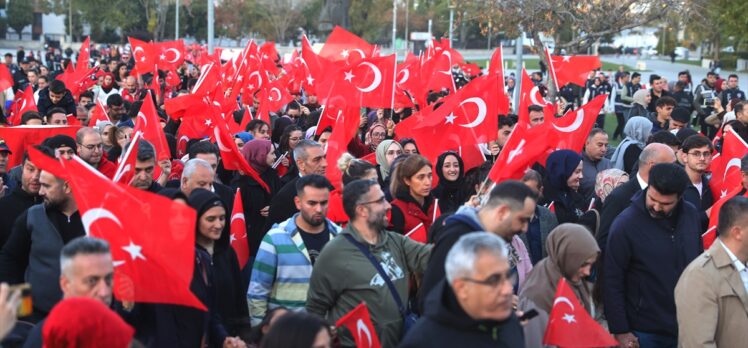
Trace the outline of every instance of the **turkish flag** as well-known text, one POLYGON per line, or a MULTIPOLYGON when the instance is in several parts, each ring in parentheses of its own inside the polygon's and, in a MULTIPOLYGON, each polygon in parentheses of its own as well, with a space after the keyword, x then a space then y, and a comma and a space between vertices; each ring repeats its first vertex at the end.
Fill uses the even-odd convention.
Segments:
POLYGON ((141 131, 143 134, 143 138, 151 143, 155 148, 158 161, 171 158, 169 147, 162 127, 152 98, 150 93, 148 93, 143 101, 141 108, 137 114, 134 131, 135 132, 141 131))
POLYGON ((165 197, 129 186, 114 183, 77 157, 63 161, 64 168, 68 170, 70 177, 69 181, 87 234, 109 241, 114 267, 114 294, 121 301, 174 304, 194 307, 203 310, 208 310, 189 289, 195 262, 195 234, 196 212, 185 204, 173 201, 165 197), (138 212, 136 218, 132 212, 138 212))
POLYGON ((556 85, 562 87, 568 83, 572 83, 584 87, 590 72, 597 69, 601 68, 602 64, 598 56, 577 55, 579 56, 550 56, 552 68, 552 71, 555 75, 556 85))
POLYGON ((48 156, 35 148, 34 146, 29 146, 28 151, 29 159, 36 167, 51 173, 56 177, 65 181, 69 180, 69 176, 68 171, 64 168, 62 164, 58 158, 48 156))
POLYGON ((608 97, 607 93, 606 95, 599 95, 580 108, 568 111, 563 117, 555 117, 550 120, 553 126, 552 131, 555 132, 557 141, 555 144, 555 149, 568 149, 577 152, 582 151, 588 135, 594 126, 597 117, 600 110, 608 97))
POLYGON ((715 156, 711 164, 712 175, 709 184, 716 201, 723 197, 730 191, 737 187, 741 186, 742 179, 741 164, 741 160, 748 152, 748 145, 732 128, 728 131, 724 132, 722 150, 721 154, 715 156))
POLYGON ((370 44, 363 39, 337 25, 329 35, 324 45, 318 55, 333 62, 342 62, 348 65, 353 65, 362 60, 373 56, 374 46, 370 44))
POLYGON ((81 124, 75 115, 69 114, 67 115, 66 116, 67 124, 70 125, 81 125, 81 124))
POLYGON ((339 319, 336 323, 336 327, 341 327, 345 326, 350 332, 353 337, 357 347, 380 348, 381 346, 376 332, 371 321, 369 311, 364 301, 348 313, 339 319))
POLYGON ((200 67, 200 75, 191 92, 193 94, 203 96, 212 95, 215 90, 221 86, 220 64, 211 63, 200 67))
POLYGON ((76 61, 75 71, 85 71, 89 69, 90 49, 90 35, 84 41, 80 49, 77 62, 76 61))
POLYGON ((420 78, 421 68, 421 60, 409 53, 409 55, 403 63, 398 64, 397 68, 396 83, 396 94, 402 94, 406 93, 418 103, 421 108, 426 107, 426 91, 423 90, 423 83, 420 78))
POLYGON ((528 107, 531 105, 536 105, 545 106, 549 104, 540 93, 539 89, 527 74, 527 73, 523 68, 522 75, 521 92, 519 105, 516 108, 518 116, 518 124, 524 124, 529 125, 530 123, 528 107))
POLYGON ((0 127, 0 136, 6 143, 12 153, 9 157, 7 168, 11 168, 17 165, 21 164, 24 153, 30 146, 41 144, 46 139, 52 136, 62 134, 75 138, 75 134, 82 126, 33 125, 23 125, 25 126, 7 127, 0 127))
POLYGON ((388 108, 392 106, 395 68, 395 55, 362 59, 355 64, 337 71, 335 78, 334 87, 330 92, 343 97, 348 100, 363 107, 388 108))
POLYGON ((415 241, 422 243, 427 243, 427 231, 423 223, 419 223, 418 225, 411 230, 405 233, 405 236, 410 238, 414 240, 415 241))
POLYGON ((349 219, 349 218, 345 212, 342 201, 342 191, 337 189, 330 192, 328 204, 328 209, 326 217, 335 223, 344 226, 349 219))
POLYGON ((548 322, 543 340, 543 345, 553 345, 561 347, 609 347, 618 346, 618 342, 601 326, 588 314, 586 310, 580 303, 573 291, 566 282, 565 278, 562 277, 559 281, 553 306, 550 313, 548 322))
POLYGON ((280 60, 280 57, 276 49, 275 41, 268 41, 261 45, 258 50, 260 55, 260 60, 264 69, 271 72, 275 75, 278 75, 279 71, 277 64, 280 60))
POLYGON ((305 35, 302 39, 301 56, 309 72, 311 79, 307 78, 307 88, 311 87, 316 93, 316 95, 327 95, 330 89, 331 72, 335 71, 339 68, 331 61, 316 54, 305 35))
POLYGON ((267 94, 267 100, 269 109, 275 111, 279 110, 294 99, 294 98, 282 84, 278 80, 274 80, 269 82, 265 84, 263 88, 267 94))
POLYGON ((135 64, 139 74, 154 73, 157 60, 157 51, 153 44, 149 43, 129 37, 128 38, 132 48, 132 53, 135 64))
POLYGON ((441 52, 449 52, 450 56, 452 57, 452 61, 456 64, 464 64, 464 58, 458 50, 452 48, 449 39, 443 37, 438 41, 432 38, 432 45, 435 53, 437 54, 441 52))
POLYGON ((250 257, 250 253, 247 238, 247 229, 240 189, 238 187, 237 189, 234 200, 232 213, 230 219, 230 243, 236 254, 239 262, 240 269, 244 268, 250 257))
POLYGON ((553 140, 549 138, 549 132, 550 122, 546 122, 541 125, 528 129, 526 125, 519 124, 515 127, 501 151, 488 176, 495 184, 510 179, 520 179, 528 168, 553 145, 553 140))
POLYGON ((16 125, 20 124, 23 113, 30 111, 38 111, 34 97, 32 88, 29 84, 25 90, 16 92, 14 97, 14 101, 11 107, 11 117, 9 121, 11 125, 16 125))
POLYGON ((489 74, 494 74, 499 76, 499 80, 501 84, 503 91, 504 89, 504 82, 503 59, 503 51, 502 46, 498 46, 494 51, 491 58, 489 66, 489 74))
POLYGON ((112 122, 108 115, 105 106, 97 98, 95 105, 90 114, 89 123, 90 126, 96 126, 97 122, 105 122, 103 121, 112 122))
POLYGON ((347 151, 347 146, 357 133, 360 124, 359 109, 357 106, 350 107, 345 106, 337 109, 337 115, 335 124, 327 143, 326 154, 327 167, 326 176, 333 186, 337 189, 342 189, 341 181, 342 179, 342 173, 337 165, 337 161, 343 153, 347 151))
POLYGON ((129 185, 133 178, 136 165, 138 148, 138 143, 142 136, 142 131, 136 131, 121 161, 119 161, 118 167, 112 180, 115 182, 129 185))
MULTIPOLYGON (((743 188, 741 184, 740 186, 736 187, 730 192, 726 194, 712 205, 710 212, 708 230, 702 235, 702 239, 704 250, 708 249, 716 239, 717 235, 717 228, 719 220, 719 212, 723 204, 730 199, 736 196, 743 188)), ((748 192, 743 196, 748 197, 748 192)))
POLYGON ((422 66, 421 76, 428 77, 426 81, 427 81, 422 91, 427 93, 430 91, 440 91, 445 89, 450 91, 450 93, 454 93, 456 89, 451 69, 454 63, 450 51, 442 51, 442 52, 425 63, 422 66))
POLYGON ((5 64, 0 64, 0 91, 4 91, 10 88, 14 85, 14 80, 9 70, 5 64))
POLYGON ((232 136, 229 132, 228 127, 224 120, 219 116, 213 113, 211 120, 213 138, 219 148, 222 161, 226 170, 238 170, 256 180, 266 191, 270 192, 269 188, 266 183, 262 180, 258 174, 247 162, 241 154, 232 136))
POLYGON ((157 67, 162 70, 174 70, 181 66, 184 61, 183 53, 185 49, 184 41, 180 39, 181 40, 158 42, 153 44, 154 51, 157 52, 158 56, 156 62, 157 67))

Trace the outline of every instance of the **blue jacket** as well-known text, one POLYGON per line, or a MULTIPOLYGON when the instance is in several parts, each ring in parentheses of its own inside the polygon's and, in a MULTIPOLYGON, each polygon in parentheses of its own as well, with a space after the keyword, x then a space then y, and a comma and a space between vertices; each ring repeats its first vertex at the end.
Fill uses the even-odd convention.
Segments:
POLYGON ((645 205, 646 189, 634 195, 629 206, 616 218, 611 227, 607 242, 604 265, 604 307, 611 334, 616 334, 639 331, 677 337, 678 329, 674 296, 674 289, 682 272, 703 250, 700 227, 699 212, 692 204, 682 199, 673 212, 677 218, 676 227, 672 228, 667 220, 652 219, 645 205))

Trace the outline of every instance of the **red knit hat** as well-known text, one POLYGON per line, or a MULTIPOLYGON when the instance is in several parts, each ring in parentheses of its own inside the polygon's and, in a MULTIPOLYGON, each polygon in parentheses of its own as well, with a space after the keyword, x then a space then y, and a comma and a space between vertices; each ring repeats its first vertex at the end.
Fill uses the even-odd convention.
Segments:
POLYGON ((59 302, 52 310, 44 323, 42 332, 43 336, 43 348, 71 348, 76 347, 80 348, 99 347, 124 348, 130 346, 135 330, 114 312, 100 301, 88 298, 70 298, 59 302))

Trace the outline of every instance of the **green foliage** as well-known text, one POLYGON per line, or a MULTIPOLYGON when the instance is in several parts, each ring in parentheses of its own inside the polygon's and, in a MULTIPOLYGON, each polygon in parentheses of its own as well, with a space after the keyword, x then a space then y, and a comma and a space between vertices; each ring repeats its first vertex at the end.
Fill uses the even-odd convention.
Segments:
POLYGON ((25 0, 13 0, 8 3, 7 12, 8 26, 14 29, 18 34, 20 40, 23 28, 33 23, 33 6, 31 1, 25 0))

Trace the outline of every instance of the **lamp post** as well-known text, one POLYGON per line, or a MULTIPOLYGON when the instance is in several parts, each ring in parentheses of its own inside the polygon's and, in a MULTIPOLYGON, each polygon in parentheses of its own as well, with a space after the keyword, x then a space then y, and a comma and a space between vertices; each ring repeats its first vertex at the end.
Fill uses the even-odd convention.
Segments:
POLYGON ((396 27, 397 13, 397 9, 396 4, 397 6, 397 0, 393 0, 393 12, 392 33, 392 45, 393 53, 396 53, 396 27))
POLYGON ((207 37, 208 53, 212 55, 214 50, 213 47, 214 25, 214 0, 207 0, 208 4, 207 15, 207 19, 208 23, 207 28, 207 37))
POLYGON ((454 3, 450 0, 449 4, 448 6, 450 10, 449 25, 449 39, 450 47, 452 47, 453 39, 453 29, 454 9, 456 8, 456 4, 454 3))
POLYGON ((180 3, 179 5, 179 0, 175 0, 175 40, 178 40, 179 38, 179 9, 180 3))

